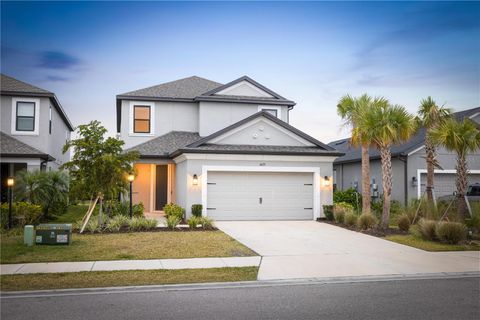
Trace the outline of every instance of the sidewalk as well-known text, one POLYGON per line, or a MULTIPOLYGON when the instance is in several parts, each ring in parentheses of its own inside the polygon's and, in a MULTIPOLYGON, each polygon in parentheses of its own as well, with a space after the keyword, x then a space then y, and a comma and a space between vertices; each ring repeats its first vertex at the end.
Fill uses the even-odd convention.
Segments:
POLYGON ((90 261, 86 262, 62 262, 40 263, 10 264, 4 264, 0 265, 0 275, 44 273, 79 272, 92 271, 138 270, 167 269, 190 269, 211 268, 234 267, 247 267, 251 266, 256 267, 260 266, 261 256, 255 256, 253 257, 234 257, 212 258, 171 259, 135 260, 90 261))

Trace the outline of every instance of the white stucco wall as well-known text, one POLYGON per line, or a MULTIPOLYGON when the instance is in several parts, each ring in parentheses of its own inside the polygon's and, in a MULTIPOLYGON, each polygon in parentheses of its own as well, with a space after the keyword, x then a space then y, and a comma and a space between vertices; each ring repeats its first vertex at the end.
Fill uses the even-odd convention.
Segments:
MULTIPOLYGON (((177 194, 177 203, 186 209, 187 217, 191 216, 191 208, 192 204, 202 204, 202 166, 233 166, 272 167, 316 167, 320 169, 320 175, 322 182, 325 175, 329 177, 332 182, 333 164, 334 157, 308 156, 277 156, 255 155, 237 155, 187 154, 174 159, 177 164, 176 169, 177 186, 176 190, 177 194), (192 185, 192 180, 195 173, 198 177, 199 181, 197 186, 192 185)), ((325 186, 319 181, 320 193, 320 214, 323 218, 323 210, 322 205, 333 204, 333 191, 332 184, 325 186)))

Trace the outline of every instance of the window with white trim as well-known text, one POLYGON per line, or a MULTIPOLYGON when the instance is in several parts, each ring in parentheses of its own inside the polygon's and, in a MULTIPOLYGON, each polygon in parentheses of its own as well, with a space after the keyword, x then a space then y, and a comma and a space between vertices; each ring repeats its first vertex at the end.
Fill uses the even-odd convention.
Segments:
POLYGON ((151 129, 151 110, 150 106, 138 105, 134 105, 133 110, 133 132, 136 133, 150 133, 151 129))
POLYGON ((281 118, 281 109, 280 107, 272 106, 259 106, 258 109, 258 111, 263 111, 268 113, 278 118, 281 118))
POLYGON ((35 126, 36 106, 35 102, 27 101, 17 101, 16 106, 16 112, 15 131, 20 131, 35 132, 35 126))
POLYGON ((49 106, 49 134, 53 133, 52 132, 52 108, 53 107, 49 106))

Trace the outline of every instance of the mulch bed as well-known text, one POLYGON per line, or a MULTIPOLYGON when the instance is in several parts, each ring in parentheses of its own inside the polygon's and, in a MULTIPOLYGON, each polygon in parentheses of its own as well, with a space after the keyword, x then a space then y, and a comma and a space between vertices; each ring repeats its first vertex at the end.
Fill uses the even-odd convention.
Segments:
MULTIPOLYGON (((92 233, 85 229, 82 235, 89 234, 117 234, 128 233, 151 232, 203 232, 218 231, 219 229, 215 227, 207 229, 199 228, 191 229, 188 227, 178 227, 173 230, 170 229, 166 227, 158 227, 153 229, 147 230, 130 230, 127 228, 123 228, 116 232, 109 231, 107 230, 103 230, 102 232, 98 232, 92 233)), ((80 233, 77 231, 72 231, 72 233, 80 233)))
POLYGON ((377 229, 360 230, 354 227, 349 227, 343 224, 339 224, 334 221, 330 221, 325 219, 321 219, 317 221, 323 223, 324 223, 332 225, 353 231, 362 233, 377 237, 385 237, 391 235, 408 235, 409 233, 410 232, 406 232, 399 229, 395 229, 389 228, 387 230, 377 229))

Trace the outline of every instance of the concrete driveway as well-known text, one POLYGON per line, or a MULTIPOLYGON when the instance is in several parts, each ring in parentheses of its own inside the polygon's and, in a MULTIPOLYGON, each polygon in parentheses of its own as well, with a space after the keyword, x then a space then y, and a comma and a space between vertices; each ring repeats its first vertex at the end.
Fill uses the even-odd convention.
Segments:
POLYGON ((398 244, 375 237, 351 231, 324 223, 308 221, 223 221, 215 223, 220 229, 258 253, 262 258, 258 278, 259 280, 304 278, 401 275, 453 272, 480 272, 480 252, 429 252, 398 244))

